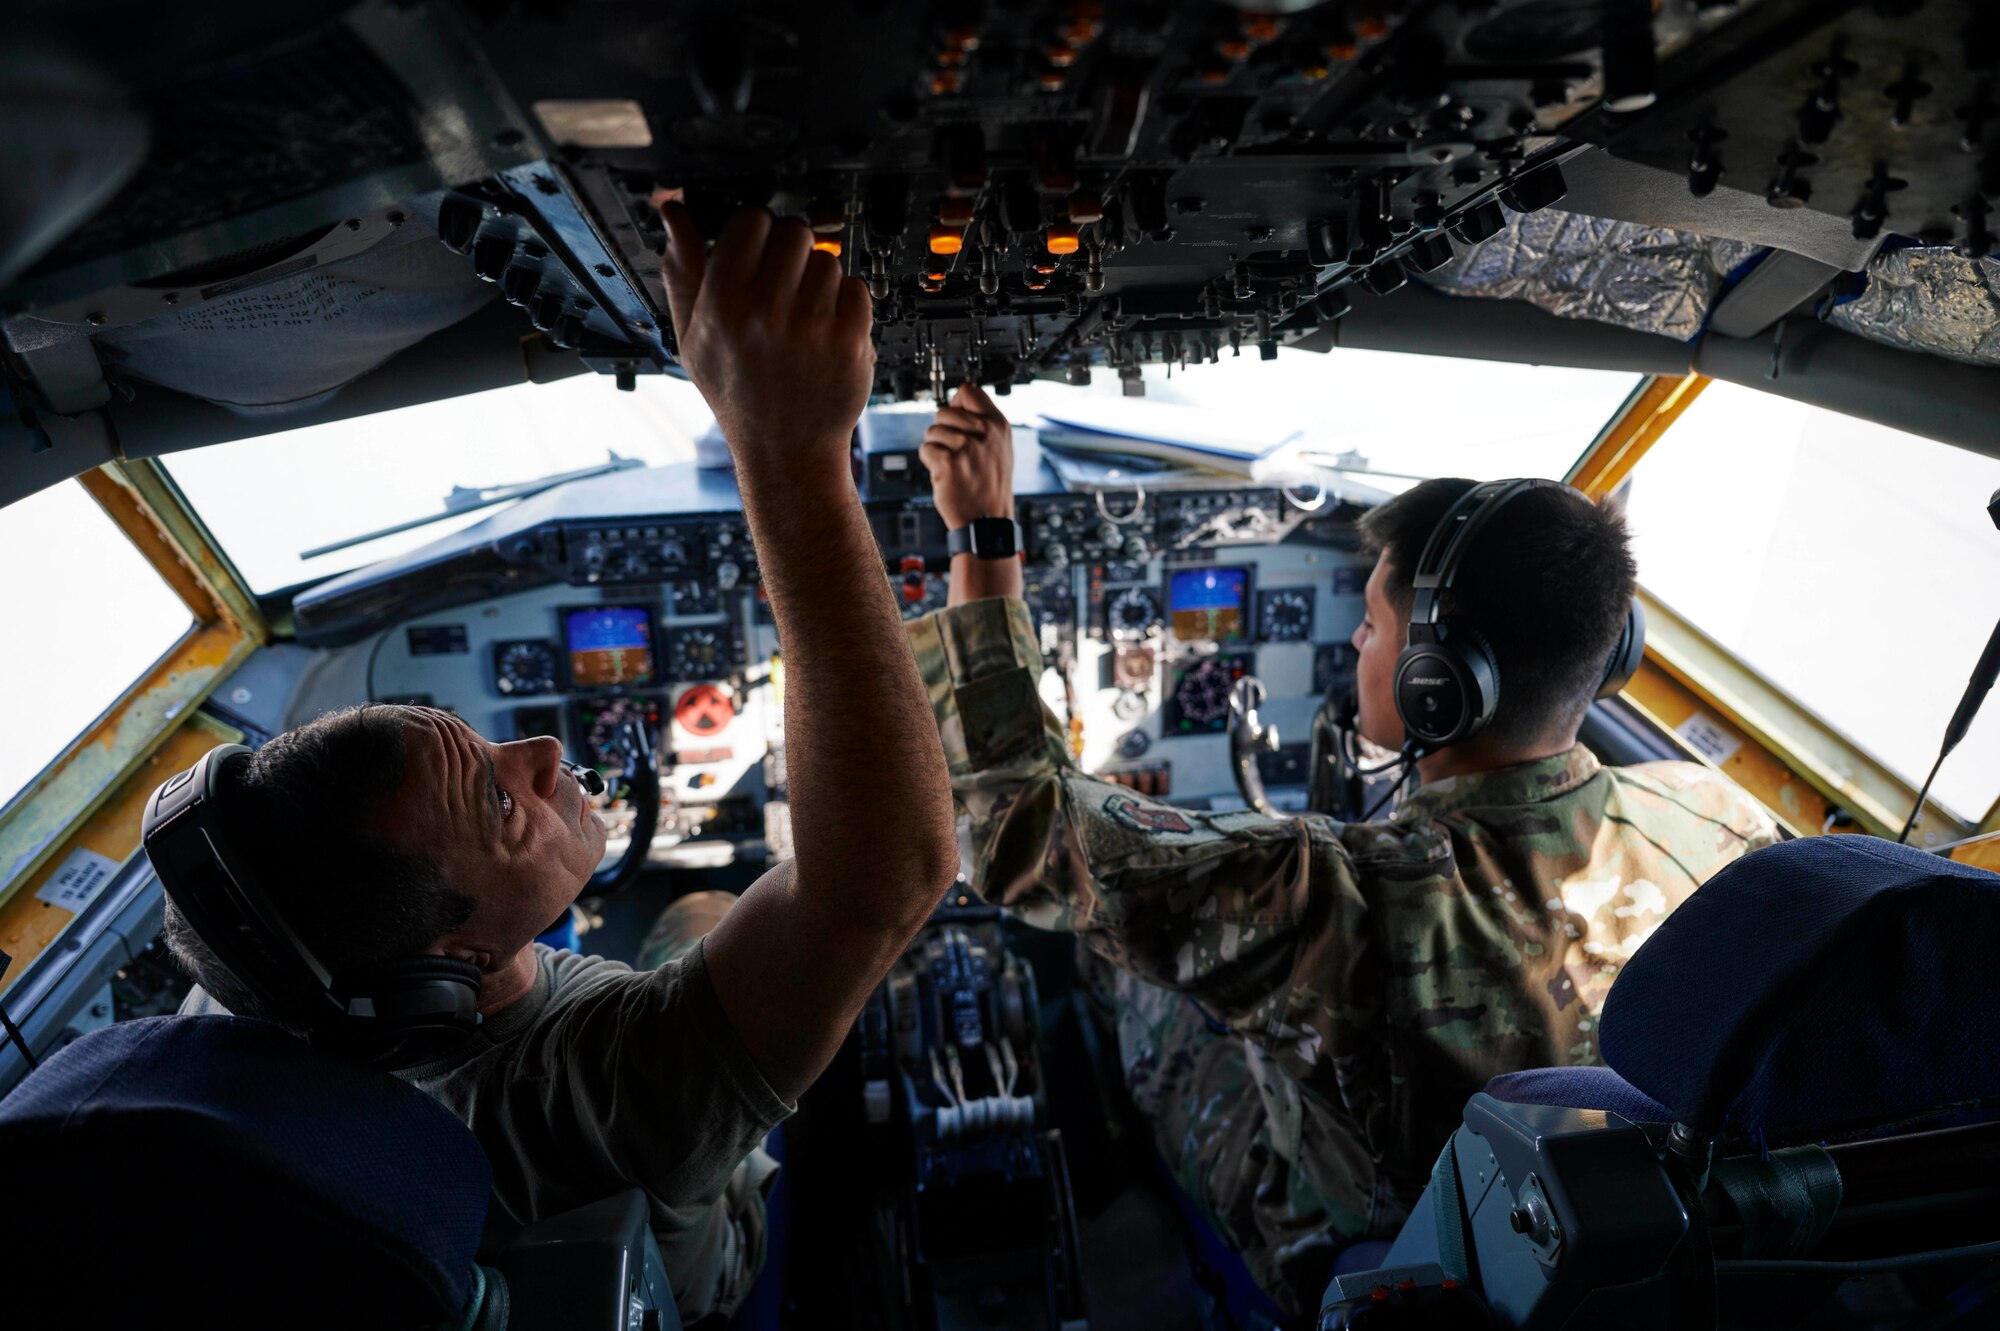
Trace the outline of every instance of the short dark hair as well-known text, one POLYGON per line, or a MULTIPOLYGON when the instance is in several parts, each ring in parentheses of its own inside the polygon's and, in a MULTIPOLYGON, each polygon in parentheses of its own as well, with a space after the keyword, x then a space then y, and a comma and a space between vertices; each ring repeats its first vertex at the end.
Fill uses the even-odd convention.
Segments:
MULTIPOLYGON (((1517 496, 1475 535, 1476 556, 1465 560, 1440 611, 1470 625, 1490 643, 1501 680, 1500 703, 1488 732, 1508 742, 1531 742, 1574 729, 1596 691, 1627 616, 1637 574, 1623 518, 1612 508, 1593 504, 1576 492, 1542 487, 1517 496)), ((1412 580, 1427 541, 1453 504, 1476 484, 1469 479, 1428 479, 1363 516, 1359 527, 1367 551, 1387 555, 1386 593, 1406 616, 1412 603, 1412 580)))
MULTIPOLYGON (((335 711, 272 740, 230 775, 217 799, 228 831, 290 925, 333 975, 418 953, 472 918, 474 900, 450 888, 435 858, 387 844, 368 830, 384 804, 403 784, 407 717, 399 706, 371 705, 335 711)), ((266 997, 253 992, 213 953, 169 899, 165 913, 167 946, 193 978, 231 1012, 296 1025, 266 997)))

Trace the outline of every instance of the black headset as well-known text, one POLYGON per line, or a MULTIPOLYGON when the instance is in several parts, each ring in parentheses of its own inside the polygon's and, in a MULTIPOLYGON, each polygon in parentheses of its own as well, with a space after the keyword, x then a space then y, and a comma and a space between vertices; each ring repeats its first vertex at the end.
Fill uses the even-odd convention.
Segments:
MULTIPOLYGON (((1499 704, 1501 680, 1490 643, 1461 617, 1444 615, 1443 600, 1474 543, 1474 538, 1512 498, 1539 489, 1560 489, 1588 502, 1570 487, 1547 479, 1514 479, 1475 484, 1453 504, 1427 540, 1412 579, 1413 595, 1407 640, 1394 668, 1393 685, 1395 704, 1409 742, 1431 752, 1472 739, 1490 724, 1499 704)), ((1643 658, 1645 626, 1643 611, 1635 597, 1607 663, 1596 697, 1611 697, 1629 682, 1643 658)))
MULTIPOLYGON (((142 822, 142 843, 169 898, 199 937, 241 983, 305 1029, 310 1041, 384 1067, 408 1067, 437 1057, 466 1040, 480 1025, 481 971, 468 961, 428 955, 400 958, 335 977, 291 927, 231 835, 220 795, 224 775, 252 758, 252 749, 229 743, 211 750, 194 766, 162 783, 147 803, 142 822)), ((563 764, 589 790, 587 775, 604 788, 597 772, 563 764)))

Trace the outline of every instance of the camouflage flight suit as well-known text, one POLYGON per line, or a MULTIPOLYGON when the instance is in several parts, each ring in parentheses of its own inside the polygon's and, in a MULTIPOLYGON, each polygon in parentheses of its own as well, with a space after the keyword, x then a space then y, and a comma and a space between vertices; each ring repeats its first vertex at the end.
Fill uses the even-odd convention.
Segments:
POLYGON ((1116 968, 1120 1042, 1132 1092, 1174 1174, 1281 1306, 1295 1313, 1315 1305, 1338 1248, 1357 1239, 1394 1235, 1469 1096, 1495 1074, 1524 1067, 1597 1063, 1596 1018, 1619 967, 1673 908, 1718 868, 1778 836, 1765 810, 1723 777, 1697 764, 1667 762, 1608 770, 1581 746, 1555 757, 1425 786, 1388 821, 1342 825, 1318 814, 1278 820, 1249 811, 1197 812, 1154 801, 1080 773, 1036 688, 1043 661, 1023 602, 992 598, 937 612, 908 626, 969 825, 974 885, 1034 926, 1074 932, 1116 968))

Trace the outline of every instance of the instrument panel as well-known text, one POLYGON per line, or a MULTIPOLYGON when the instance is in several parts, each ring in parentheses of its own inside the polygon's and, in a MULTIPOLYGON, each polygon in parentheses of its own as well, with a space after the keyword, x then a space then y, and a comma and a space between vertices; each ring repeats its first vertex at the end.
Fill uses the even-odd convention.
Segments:
MULTIPOLYGON (((1313 513, 1266 486, 1115 494, 1029 493, 1020 498, 1026 600, 1045 654, 1042 695, 1081 747, 1084 768, 1147 793, 1196 806, 1237 803, 1227 744, 1230 688, 1252 674, 1266 686, 1262 718, 1279 726, 1282 743, 1270 766, 1273 800, 1302 808, 1310 718, 1324 694, 1350 686, 1354 653, 1346 641, 1359 619, 1368 560, 1357 552, 1352 511, 1313 513)), ((626 720, 641 719, 657 734, 666 800, 660 842, 726 838, 739 847, 761 845, 766 809, 784 798, 780 642, 742 513, 664 513, 651 517, 549 520, 492 546, 527 585, 484 601, 416 616, 350 650, 370 656, 365 686, 374 699, 426 698, 455 710, 496 740, 555 734, 576 760, 610 770, 622 762, 609 746, 626 720)), ((884 558, 885 586, 906 621, 944 607, 950 590, 943 524, 925 495, 864 501, 884 558)))

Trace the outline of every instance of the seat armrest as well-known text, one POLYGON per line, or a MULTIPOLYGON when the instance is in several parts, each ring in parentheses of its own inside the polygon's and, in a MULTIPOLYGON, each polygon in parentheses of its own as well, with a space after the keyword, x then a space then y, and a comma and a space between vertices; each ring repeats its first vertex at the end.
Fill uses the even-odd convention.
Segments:
POLYGON ((645 1194, 635 1187, 605 1200, 533 1223, 515 1236, 492 1262, 507 1280, 510 1304, 508 1331, 626 1331, 636 1307, 648 1331, 680 1331, 681 1323, 668 1285, 658 1246, 648 1224, 649 1209, 645 1194))

